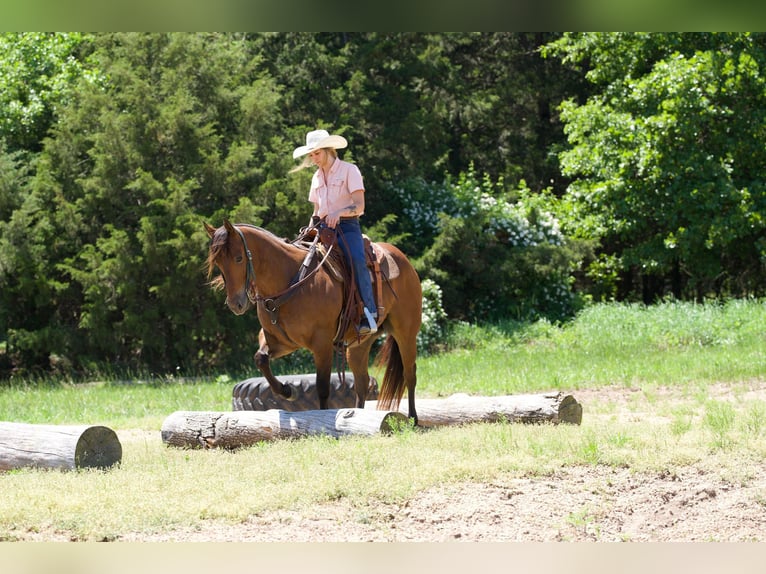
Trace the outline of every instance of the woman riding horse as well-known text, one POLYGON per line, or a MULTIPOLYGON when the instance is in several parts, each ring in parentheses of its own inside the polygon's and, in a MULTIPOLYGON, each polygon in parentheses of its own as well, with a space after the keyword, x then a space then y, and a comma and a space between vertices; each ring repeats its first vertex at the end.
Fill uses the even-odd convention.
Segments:
POLYGON ((357 166, 338 158, 337 149, 347 148, 347 139, 337 135, 331 135, 325 130, 315 130, 306 134, 306 145, 297 147, 292 154, 295 159, 306 156, 301 164, 292 170, 293 172, 314 165, 317 169, 313 175, 308 199, 315 205, 310 225, 340 230, 340 236, 338 242, 353 270, 353 274, 364 305, 363 314, 358 330, 360 336, 376 333, 378 313, 367 268, 359 219, 365 212, 365 190, 361 173, 357 166))

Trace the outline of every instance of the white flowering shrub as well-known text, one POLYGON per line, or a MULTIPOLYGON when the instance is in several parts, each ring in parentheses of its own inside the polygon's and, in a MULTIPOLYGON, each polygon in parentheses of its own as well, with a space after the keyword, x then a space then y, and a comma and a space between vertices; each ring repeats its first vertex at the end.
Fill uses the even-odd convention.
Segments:
POLYGON ((518 189, 514 191, 515 200, 511 201, 502 185, 502 179, 495 184, 485 175, 480 181, 472 168, 466 173, 462 174, 454 187, 457 209, 455 215, 459 217, 479 217, 486 222, 485 231, 515 247, 526 247, 544 244, 555 245, 564 245, 564 239, 558 221, 544 203, 551 198, 543 194, 535 194, 526 187, 526 183, 522 180, 518 189))
POLYGON ((494 182, 487 176, 479 177, 472 168, 454 180, 448 176, 441 185, 420 183, 401 186, 396 191, 406 217, 418 240, 426 244, 422 257, 416 263, 421 276, 436 281, 442 290, 444 308, 451 318, 472 320, 509 318, 524 319, 544 317, 556 320, 570 315, 574 309, 571 272, 579 257, 565 237, 554 213, 557 199, 548 192, 534 193, 522 181, 517 190, 506 190, 502 180, 494 182))
POLYGON ((418 351, 422 354, 428 354, 437 350, 446 337, 448 322, 447 315, 442 306, 442 291, 438 284, 430 279, 424 279, 422 283, 422 298, 423 298, 421 327, 417 337, 418 351))
POLYGON ((414 255, 420 254, 429 247, 439 232, 439 218, 442 213, 455 214, 457 203, 451 188, 443 183, 428 182, 419 178, 412 178, 389 186, 386 191, 386 195, 395 198, 399 218, 407 236, 400 246, 408 253, 414 255))

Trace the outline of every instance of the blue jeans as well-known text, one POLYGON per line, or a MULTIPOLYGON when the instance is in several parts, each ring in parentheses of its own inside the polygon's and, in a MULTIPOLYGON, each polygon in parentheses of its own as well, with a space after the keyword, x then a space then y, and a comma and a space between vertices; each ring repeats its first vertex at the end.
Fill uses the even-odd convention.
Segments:
POLYGON ((357 286, 364 305, 373 315, 377 315, 377 308, 374 299, 371 281, 367 266, 359 218, 352 219, 341 219, 337 229, 343 234, 338 239, 338 243, 342 250, 347 262, 351 261, 357 286))

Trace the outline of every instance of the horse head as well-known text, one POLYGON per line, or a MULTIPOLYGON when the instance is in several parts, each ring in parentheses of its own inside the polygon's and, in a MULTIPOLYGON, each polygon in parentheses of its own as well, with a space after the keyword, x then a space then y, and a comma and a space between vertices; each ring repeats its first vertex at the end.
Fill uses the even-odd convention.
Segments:
POLYGON ((254 300, 255 279, 253 270, 252 257, 244 236, 241 231, 225 219, 223 227, 215 228, 205 223, 205 229, 211 239, 207 263, 208 267, 208 277, 212 277, 214 269, 219 268, 220 276, 212 280, 211 285, 215 288, 226 290, 226 303, 230 310, 237 315, 242 315, 250 308, 254 300))

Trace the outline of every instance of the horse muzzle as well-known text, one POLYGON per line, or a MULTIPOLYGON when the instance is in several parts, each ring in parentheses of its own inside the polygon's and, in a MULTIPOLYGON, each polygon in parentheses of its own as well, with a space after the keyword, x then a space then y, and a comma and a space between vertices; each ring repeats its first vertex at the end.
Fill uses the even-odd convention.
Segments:
POLYGON ((251 303, 245 290, 233 297, 227 297, 226 302, 229 309, 236 315, 241 315, 248 311, 251 305, 251 303))

